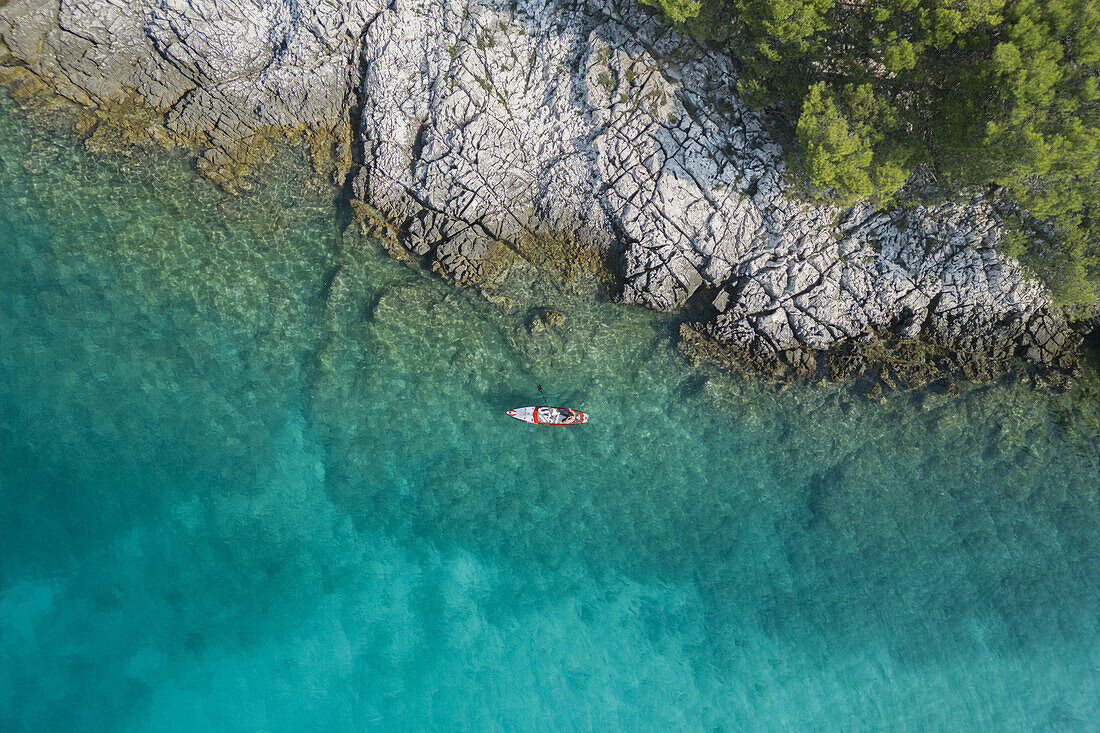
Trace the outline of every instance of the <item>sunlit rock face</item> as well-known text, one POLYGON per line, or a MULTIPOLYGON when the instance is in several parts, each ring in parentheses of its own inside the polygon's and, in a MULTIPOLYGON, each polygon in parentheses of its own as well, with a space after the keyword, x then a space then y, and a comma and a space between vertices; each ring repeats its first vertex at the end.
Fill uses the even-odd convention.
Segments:
POLYGON ((993 246, 1000 235, 1000 221, 989 203, 977 200, 877 211, 865 204, 845 212, 796 200, 786 184, 780 147, 766 133, 761 116, 738 101, 734 60, 670 29, 649 11, 634 3, 551 0, 443 0, 243 3, 237 0, 77 0, 57 3, 15 2, 0 9, 0 34, 9 54, 69 96, 90 105, 137 98, 165 112, 169 129, 201 138, 208 147, 200 166, 212 176, 229 163, 235 146, 264 130, 357 120, 354 143, 362 154, 353 192, 393 226, 402 245, 462 283, 481 280, 496 244, 565 233, 614 253, 622 283, 620 300, 668 312, 698 297, 709 311, 708 336, 752 354, 804 366, 805 354, 881 331, 1048 365, 1062 362, 1078 343, 1036 282, 993 246))
POLYGON ((546 2, 454 2, 410 2, 380 11, 363 38, 361 136, 364 160, 356 191, 398 225, 406 246, 418 254, 431 254, 460 279, 478 271, 482 240, 507 240, 542 231, 579 230, 593 243, 619 249, 624 301, 663 310, 678 309, 702 287, 718 313, 710 331, 714 337, 781 360, 885 328, 910 338, 923 334, 958 349, 981 349, 1051 364, 1073 340, 1036 281, 992 247, 1000 235, 999 220, 987 202, 969 201, 880 212, 864 205, 847 212, 787 197, 781 151, 763 129, 762 119, 738 101, 733 60, 670 29, 634 4, 546 2))
POLYGON ((349 63, 369 14, 365 1, 281 0, 250 2, 243 0, 17 0, 0 8, 0 50, 54 86, 60 93, 89 107, 116 109, 133 105, 164 112, 168 130, 205 148, 203 170, 218 180, 226 163, 258 134, 274 128, 320 127, 330 129, 345 120, 352 88, 349 63))

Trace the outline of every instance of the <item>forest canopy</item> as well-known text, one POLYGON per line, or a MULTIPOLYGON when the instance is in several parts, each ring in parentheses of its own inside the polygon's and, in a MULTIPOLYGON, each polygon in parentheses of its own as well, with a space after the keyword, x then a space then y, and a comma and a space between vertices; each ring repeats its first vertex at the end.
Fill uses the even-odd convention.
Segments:
POLYGON ((1074 308, 1097 303, 1100 262, 1100 193, 1100 0, 642 0, 659 6, 667 18, 698 37, 727 44, 742 64, 741 94, 750 105, 775 108, 792 132, 791 158, 796 172, 843 204, 867 197, 888 200, 921 163, 944 187, 1000 186, 1025 209, 1016 222, 1034 235, 1011 237, 1017 255, 1046 279, 1059 302, 1074 308))

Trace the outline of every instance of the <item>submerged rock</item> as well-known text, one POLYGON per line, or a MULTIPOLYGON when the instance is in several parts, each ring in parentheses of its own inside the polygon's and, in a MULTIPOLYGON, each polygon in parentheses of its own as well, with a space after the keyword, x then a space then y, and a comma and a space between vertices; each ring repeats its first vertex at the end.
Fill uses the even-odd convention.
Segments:
POLYGON ((551 329, 557 328, 563 325, 566 320, 566 315, 562 312, 546 308, 542 308, 535 311, 529 320, 528 331, 533 334, 541 333, 551 329))

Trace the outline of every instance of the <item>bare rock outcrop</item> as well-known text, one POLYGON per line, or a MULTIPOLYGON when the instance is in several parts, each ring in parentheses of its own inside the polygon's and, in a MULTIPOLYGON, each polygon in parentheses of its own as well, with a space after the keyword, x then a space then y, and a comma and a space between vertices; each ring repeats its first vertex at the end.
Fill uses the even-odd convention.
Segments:
POLYGON ((252 2, 245 0, 15 0, 0 8, 0 55, 9 67, 17 64, 50 83, 60 93, 88 107, 115 110, 134 104, 165 113, 167 128, 182 140, 199 144, 204 172, 217 180, 230 180, 233 166, 257 136, 269 131, 313 127, 329 130, 346 122, 354 80, 349 76, 349 66, 368 18, 365 1, 283 0, 252 2))
POLYGON ((199 168, 216 180, 228 181, 252 140, 273 130, 318 128, 339 139, 338 127, 356 118, 355 142, 362 161, 354 180, 355 209, 384 221, 402 246, 462 283, 482 281, 499 249, 520 242, 568 242, 565 253, 587 248, 611 254, 618 265, 621 301, 670 312, 693 302, 707 318, 686 327, 686 340, 749 362, 782 366, 799 375, 821 369, 820 355, 834 352, 849 361, 875 338, 921 340, 953 355, 951 364, 1022 359, 1039 369, 1073 374, 1079 336, 1071 331, 1040 285, 996 248, 1002 224, 989 202, 976 198, 878 211, 864 204, 845 212, 791 196, 779 147, 766 132, 762 117, 738 101, 736 64, 727 54, 678 33, 638 3, 615 0, 218 0, 15 0, 0 8, 0 56, 7 67, 22 66, 81 104, 104 108, 135 103, 162 112, 169 131, 201 145, 199 168))
POLYGON ((876 211, 864 204, 846 212, 789 197, 780 150, 765 131, 761 117, 738 102, 733 60, 676 32, 635 3, 530 0, 416 0, 380 10, 363 39, 361 139, 364 160, 355 191, 396 225, 402 243, 463 280, 477 279, 471 241, 510 241, 541 232, 578 231, 592 244, 619 250, 623 301, 662 310, 678 310, 698 293, 706 293, 713 320, 694 326, 696 333, 759 361, 789 365, 796 374, 815 370, 817 354, 885 331, 900 338, 924 338, 955 354, 976 353, 994 360, 1021 357, 1043 368, 1074 370, 1077 341, 1038 283, 995 247, 1001 223, 989 203, 977 199, 876 211))

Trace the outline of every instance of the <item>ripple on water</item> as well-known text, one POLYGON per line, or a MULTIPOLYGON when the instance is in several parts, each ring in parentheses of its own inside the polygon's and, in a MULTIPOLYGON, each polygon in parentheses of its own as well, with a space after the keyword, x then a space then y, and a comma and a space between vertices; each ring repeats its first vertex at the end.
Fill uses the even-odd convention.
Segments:
POLYGON ((157 154, 138 160, 89 155, 54 129, 27 123, 6 101, 2 121, 2 432, 4 463, 1 709, 6 729, 344 727, 431 728, 1086 729, 1100 716, 1100 497, 1100 381, 1094 368, 1069 395, 1043 395, 1015 385, 976 389, 956 399, 905 393, 875 404, 829 385, 774 388, 686 367, 669 346, 669 319, 541 283, 503 308, 393 261, 351 229, 333 191, 319 193, 299 152, 271 164, 280 176, 257 193, 231 198, 195 176, 183 158, 157 154), (594 417, 585 427, 550 431, 517 424, 503 410, 534 401, 533 384, 542 383, 551 400, 581 407, 594 417), (565 323, 533 329, 530 307, 564 312, 565 323))

